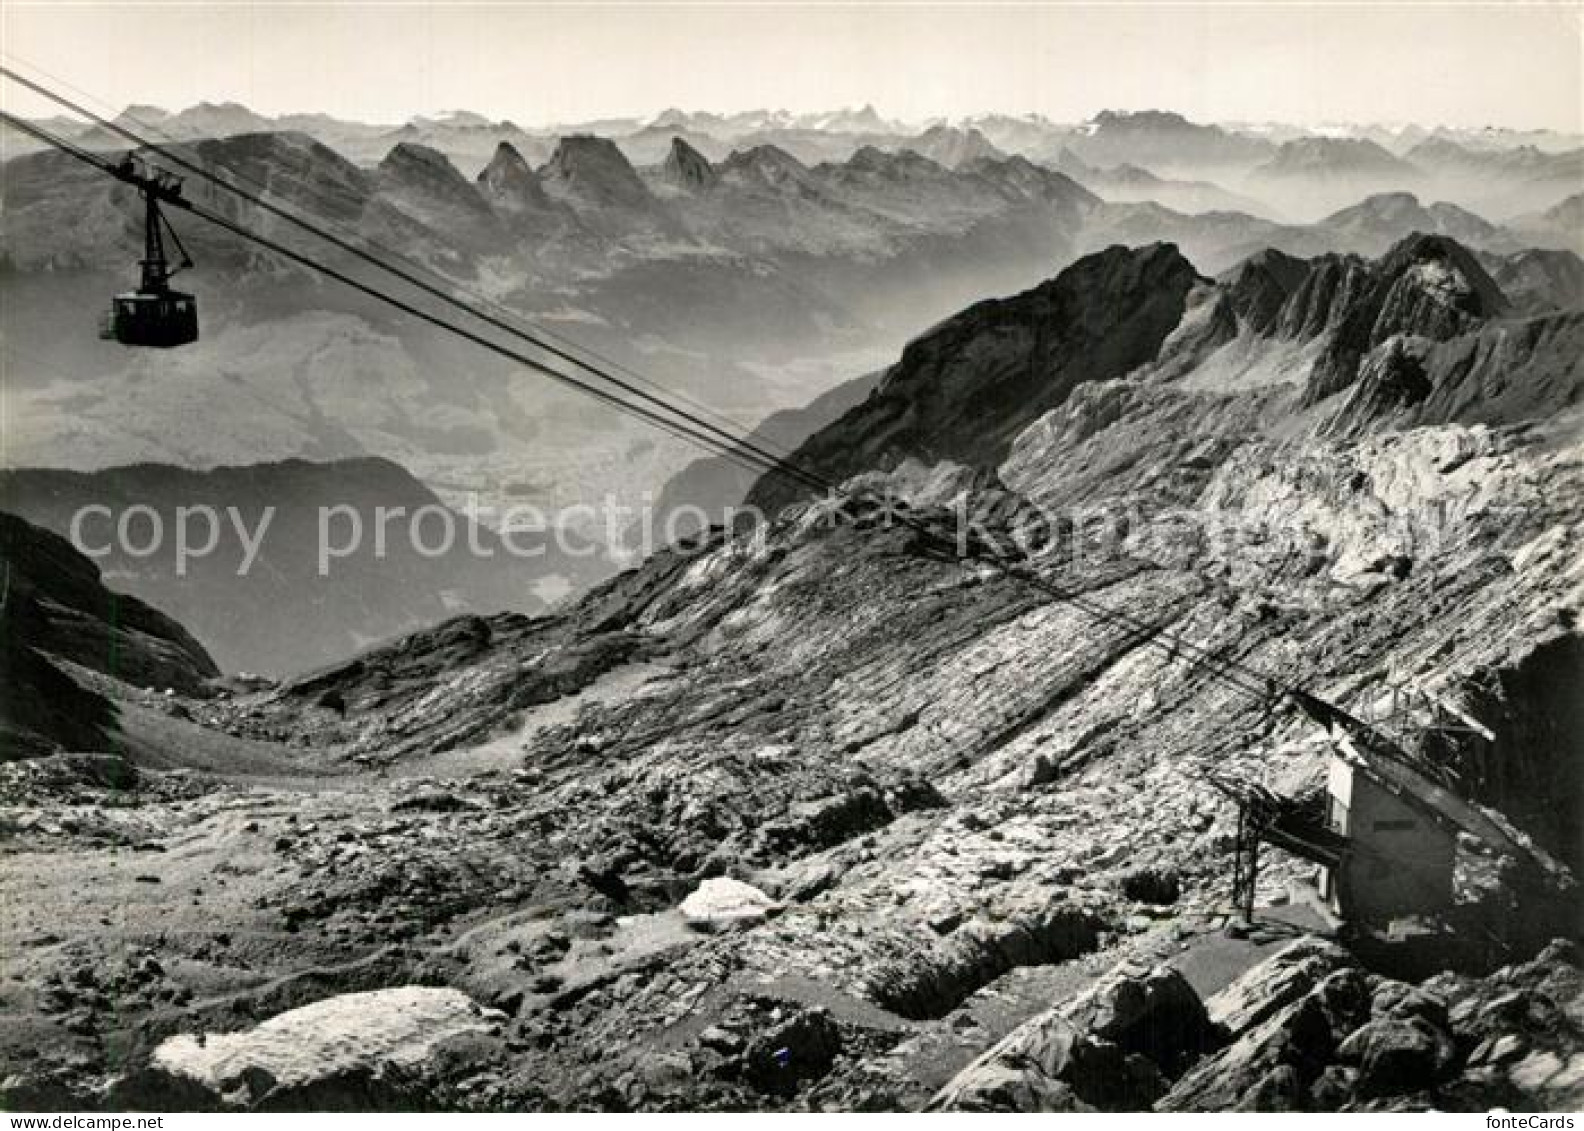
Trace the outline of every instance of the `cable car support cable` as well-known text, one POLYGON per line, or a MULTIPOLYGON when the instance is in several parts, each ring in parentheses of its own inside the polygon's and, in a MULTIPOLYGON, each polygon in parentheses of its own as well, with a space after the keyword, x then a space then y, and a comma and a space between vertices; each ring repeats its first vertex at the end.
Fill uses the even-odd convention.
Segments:
MULTIPOLYGON (((422 285, 402 272, 414 272, 436 281, 447 293, 432 292, 457 306, 456 292, 466 296, 475 307, 462 306, 469 313, 482 318, 474 307, 486 308, 513 325, 498 326, 533 342, 535 335, 551 340, 566 350, 578 352, 577 364, 593 369, 602 366, 692 407, 696 411, 733 430, 741 424, 678 390, 672 389, 585 344, 574 341, 453 280, 385 246, 365 233, 352 232, 332 220, 306 221, 281 207, 239 190, 235 182, 246 184, 261 192, 273 191, 270 185, 239 170, 216 164, 225 174, 223 178, 201 163, 195 163, 168 147, 182 143, 125 111, 111 120, 0 63, 1 75, 143 148, 308 230, 414 285, 422 285), (320 226, 345 233, 341 240, 358 240, 368 249, 400 264, 402 270, 318 230, 320 226), (127 127, 128 120, 140 126, 144 133, 162 134, 166 145, 159 145, 127 127)), ((793 454, 770 437, 750 434, 745 438, 780 461, 793 454)), ((309 182, 298 177, 295 185, 322 202, 330 197, 309 182)), ((75 91, 81 97, 99 100, 57 76, 49 76, 54 82, 75 91)), ((32 69, 48 74, 35 64, 28 64, 32 69)))
MULTIPOLYGON (((452 333, 492 353, 519 364, 753 470, 787 475, 800 483, 850 503, 854 498, 832 479, 758 450, 754 445, 697 420, 684 411, 625 385, 584 361, 557 350, 548 351, 682 418, 678 421, 552 367, 546 363, 388 293, 183 197, 167 203, 433 326, 452 333)), ((1139 635, 1140 642, 1189 656, 1193 665, 1237 691, 1266 703, 1299 690, 1236 660, 1222 656, 1126 612, 1106 606, 1037 575, 1025 563, 1008 560, 1004 555, 970 551, 965 557, 995 569, 1093 617, 1139 635)), ((114 164, 24 119, 0 109, 0 120, 120 180, 114 164)), ((527 336, 410 277, 413 284, 518 337, 527 336)), ((896 520, 939 542, 946 542, 933 527, 908 514, 895 514, 896 520)), ((326 239, 391 272, 408 278, 407 274, 329 234, 326 239)), ((266 202, 260 206, 312 232, 316 226, 266 202)), ((211 180, 249 200, 251 196, 211 176, 211 180)), ((9 70, 0 66, 0 74, 16 78, 9 70)))

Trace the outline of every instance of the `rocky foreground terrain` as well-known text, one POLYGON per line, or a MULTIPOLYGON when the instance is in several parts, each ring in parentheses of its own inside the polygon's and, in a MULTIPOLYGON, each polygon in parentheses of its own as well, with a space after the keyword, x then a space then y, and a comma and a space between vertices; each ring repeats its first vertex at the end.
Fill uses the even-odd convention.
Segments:
POLYGON ((1434 731, 1435 716, 1389 720, 1407 743, 1435 742, 1465 794, 1514 828, 1517 840, 1579 872, 1581 771, 1579 312, 1518 308, 1472 253, 1445 236, 1414 236, 1379 259, 1261 255, 1211 279, 1168 244, 1098 252, 1032 292, 971 307, 914 341, 867 398, 806 441, 797 458, 848 485, 849 497, 814 499, 775 477, 753 487, 770 526, 668 548, 553 616, 465 616, 281 684, 213 677, 207 656, 173 624, 116 620, 85 562, 68 593, 37 562, 50 536, 21 522, 6 529, 9 575, 28 578, 4 662, 98 705, 89 738, 10 696, 0 792, 3 1101, 9 1108, 1214 1109, 1572 1109, 1584 1102, 1584 991, 1577 887, 1542 883, 1477 839, 1461 839, 1452 970, 1395 966, 1313 906, 1312 866, 1266 847, 1252 924, 1230 908, 1234 813, 1208 779, 1212 770, 1301 794, 1323 779, 1327 744, 1279 690, 1296 685, 1361 715, 1405 691, 1480 724, 1488 737, 1434 731), (1040 587, 949 553, 967 516, 972 548, 1021 546, 1040 587), (176 654, 188 681, 131 661, 176 654))

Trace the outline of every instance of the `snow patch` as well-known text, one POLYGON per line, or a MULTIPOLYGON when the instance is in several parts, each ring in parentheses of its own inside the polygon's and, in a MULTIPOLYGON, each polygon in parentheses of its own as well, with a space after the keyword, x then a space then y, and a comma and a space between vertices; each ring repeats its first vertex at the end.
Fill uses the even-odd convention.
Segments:
POLYGON ((461 992, 450 988, 407 986, 374 991, 340 995, 286 1012, 243 1032, 219 1034, 181 1034, 165 1040, 153 1054, 154 1065, 176 1075, 192 1079, 224 1095, 256 1080, 272 1080, 271 1086, 294 1087, 364 1069, 409 1068, 422 1064, 441 1042, 467 1033, 488 1033, 505 1015, 485 1009, 461 992))

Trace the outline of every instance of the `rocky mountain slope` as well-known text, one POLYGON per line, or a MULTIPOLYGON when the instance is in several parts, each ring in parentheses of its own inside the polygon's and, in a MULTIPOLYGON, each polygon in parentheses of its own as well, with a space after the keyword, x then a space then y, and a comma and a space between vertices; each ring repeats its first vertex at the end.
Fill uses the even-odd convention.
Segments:
MULTIPOLYGON (((1009 441, 1050 408, 1067 401, 1079 386, 1142 370, 1223 392, 1235 387, 1297 387, 1303 407, 1326 405, 1333 417, 1318 427, 1346 430, 1351 417, 1367 428, 1386 420, 1418 423, 1470 419, 1507 422, 1564 410, 1576 402, 1580 368, 1566 355, 1578 332, 1578 313, 1509 320, 1509 301, 1472 253, 1448 237, 1415 234, 1374 263, 1344 254, 1304 260, 1267 250, 1212 281, 1199 275, 1175 247, 1113 248, 1083 259, 1045 286, 1008 300, 974 307, 914 341, 867 400, 796 449, 793 462, 837 481, 869 467, 888 471, 907 459, 951 459, 990 469, 1007 457, 1009 441)), ((774 475, 758 486, 749 501, 770 509, 807 490, 774 475)))
POLYGON ((136 598, 105 587, 99 570, 65 539, 11 514, 0 513, 0 661, 4 665, 5 693, 0 699, 0 762, 43 754, 60 748, 108 750, 114 728, 114 712, 108 700, 74 680, 60 665, 73 665, 143 687, 176 689, 188 694, 200 693, 206 680, 220 674, 212 658, 180 624, 136 598))
MULTIPOLYGON (((700 457, 669 479, 656 500, 652 526, 657 534, 669 530, 674 537, 696 534, 710 526, 731 524, 731 510, 742 504, 760 475, 755 460, 721 455, 700 457)), ((777 456, 788 454, 805 440, 868 397, 882 375, 868 374, 838 386, 799 409, 782 411, 765 418, 751 433, 752 442, 762 451, 777 456)))
MULTIPOLYGON (((1138 251, 1114 248, 1082 260, 1045 285, 1010 299, 988 301, 963 312, 915 340, 870 397, 830 427, 815 434, 793 453, 794 461, 839 482, 859 471, 915 457, 932 463, 945 459, 991 467, 1004 458, 1013 438, 1043 413, 1066 399, 1078 383, 1120 377, 1153 357, 1182 318, 1187 296, 1197 279, 1192 267, 1172 247, 1158 245, 1138 251)), ((747 501, 772 514, 789 499, 773 479, 758 486, 747 501)))
POLYGON ((1487 268, 1513 307, 1528 313, 1543 313, 1584 308, 1584 259, 1568 250, 1536 248, 1501 256, 1491 256, 1486 260, 1487 268))
POLYGON ((461 612, 542 611, 550 598, 599 575, 600 565, 560 553, 546 532, 512 532, 510 549, 496 532, 470 516, 447 509, 433 492, 389 460, 365 459, 314 463, 302 461, 190 470, 167 465, 141 464, 88 473, 46 469, 0 470, 0 508, 65 537, 79 537, 117 587, 168 612, 199 636, 226 670, 286 676, 461 612))
MULTIPOLYGON (((1582 864, 1578 722, 1581 466, 1577 367, 1543 372, 1557 317, 1520 318, 1466 248, 1426 235, 1375 261, 1270 255, 1212 279, 1170 246, 1110 249, 1023 295, 973 306, 915 341, 867 399, 804 446, 854 497, 791 507, 765 531, 708 535, 665 549, 552 617, 461 617, 278 686, 180 702, 176 750, 223 742, 279 752, 267 772, 134 769, 138 792, 109 790, 57 758, 4 767, 3 931, 15 976, 0 987, 8 1106, 630 1108, 1216 1107, 1552 1109, 1576 1102, 1581 1036, 1577 951, 1549 936, 1576 931, 1576 894, 1522 881, 1524 864, 1470 837, 1459 844, 1456 922, 1482 925, 1435 952, 1462 969, 1426 978, 1344 930, 1349 950, 1299 937, 1332 928, 1313 906, 1312 866, 1266 847, 1252 925, 1229 914, 1234 815, 1207 777, 1214 770, 1300 794, 1324 780, 1326 743, 1280 688, 1298 685, 1360 716, 1412 689, 1482 724, 1443 750, 1468 795, 1575 869, 1582 864), (970 546, 1022 547, 1042 586, 951 553, 967 516, 970 546)), ((1385 722, 1414 743, 1434 717, 1385 722)))
POLYGON ((1584 249, 1584 236, 1579 235, 1584 229, 1584 193, 1574 193, 1549 208, 1515 218, 1512 224, 1523 238, 1539 247, 1571 249, 1577 253, 1584 249))

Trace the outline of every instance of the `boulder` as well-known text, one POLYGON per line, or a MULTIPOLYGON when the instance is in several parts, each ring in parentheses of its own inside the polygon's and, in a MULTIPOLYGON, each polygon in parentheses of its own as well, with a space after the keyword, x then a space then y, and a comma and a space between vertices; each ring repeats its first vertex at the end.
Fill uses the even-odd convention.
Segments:
POLYGON ((689 925, 698 930, 710 932, 757 925, 779 909, 779 904, 757 887, 729 877, 715 877, 706 880, 680 904, 680 910, 689 925))
POLYGON ((1167 1075, 1174 1076, 1190 1062, 1220 1042, 1202 1001, 1179 971, 1162 965, 1153 968, 1125 965, 1118 967, 1062 1011, 1069 1020, 1095 1038, 1115 1044, 1127 1052, 1145 1056, 1167 1075))
POLYGON ((1446 1001, 1437 994, 1397 981, 1388 979, 1383 980, 1372 989, 1370 1009, 1374 1015, 1402 1018, 1421 1018, 1439 1028, 1444 1028, 1450 1023, 1446 1001))
POLYGON ((1231 1110, 1242 1105, 1262 1110, 1311 1106, 1307 1097, 1333 1061, 1341 1038, 1368 1018, 1368 992, 1364 975, 1354 967, 1342 967, 1313 982, 1318 967, 1332 959, 1324 952, 1304 954, 1290 947, 1245 975, 1222 996, 1226 1002, 1238 1002, 1237 1019, 1253 1019, 1228 1047, 1192 1066, 1157 1104, 1160 1110, 1231 1110), (1258 995, 1262 986, 1272 995, 1267 1001, 1258 995))
POLYGON ((1070 1086, 1043 1073, 1030 1071, 1023 1067, 1001 1061, 983 1065, 973 1076, 957 1087, 957 1078, 930 1102, 929 1111, 984 1112, 1091 1112, 1095 1109, 1081 1100, 1070 1086))
POLYGON ((1056 1011, 1049 1011, 1023 1024, 956 1075, 929 1102, 928 1111, 1050 1111, 1075 1110, 1070 1105, 1077 1097, 1072 1085, 1063 1079, 1072 1069, 1075 1047, 1083 1038, 1074 1025, 1056 1011))
POLYGON ((1373 1019, 1348 1036, 1337 1050, 1337 1057, 1341 1062, 1357 1064, 1359 1070, 1358 1085, 1361 1095, 1371 1097, 1418 1092, 1431 1088, 1445 1076, 1454 1056, 1454 1048, 1447 1034, 1421 1018, 1381 1017, 1373 1019))
POLYGON ((1234 1110, 1245 1111, 1294 1111, 1303 1109, 1304 1083, 1299 1071, 1291 1064, 1278 1064, 1254 1082, 1234 1106, 1234 1110))
POLYGON ((1278 951, 1205 1002, 1210 1020, 1223 1027, 1234 1037, 1240 1036, 1306 994, 1331 972, 1352 964, 1352 957, 1338 945, 1314 936, 1305 936, 1278 951))
POLYGON ((1217 1036, 1201 1002, 1181 974, 1168 967, 1120 966, 1073 1002, 1027 1021, 952 1079, 930 1102, 930 1110, 993 1111, 1147 1110, 1167 1089, 1167 1076, 1214 1044, 1217 1036))
POLYGON ((223 1109, 355 1109, 405 1107, 421 1092, 416 1085, 431 1074, 442 1046, 458 1038, 494 1036, 505 1015, 483 1008, 459 990, 407 985, 390 989, 341 995, 282 1013, 252 1028, 234 1033, 185 1033, 168 1038, 155 1049, 147 1069, 119 1080, 110 1093, 116 1102, 136 1107, 223 1109))

